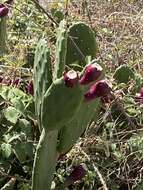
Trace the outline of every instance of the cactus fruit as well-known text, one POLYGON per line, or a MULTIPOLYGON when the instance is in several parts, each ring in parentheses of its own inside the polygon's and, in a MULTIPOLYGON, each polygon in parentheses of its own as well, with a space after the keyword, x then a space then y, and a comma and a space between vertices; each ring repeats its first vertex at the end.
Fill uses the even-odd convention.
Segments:
POLYGON ((68 33, 67 51, 66 58, 66 64, 71 66, 74 62, 82 66, 84 66, 86 65, 86 61, 85 60, 87 56, 91 56, 92 59, 95 58, 97 51, 97 45, 95 35, 93 31, 89 26, 82 22, 77 22, 79 23, 74 24, 69 28, 68 33))
POLYGON ((9 8, 4 5, 5 4, 0 4, 0 18, 1 18, 5 17, 8 13, 9 12, 9 8))
POLYGON ((75 183, 75 182, 81 180, 84 176, 85 178, 85 176, 87 172, 85 168, 81 165, 74 167, 74 169, 73 170, 67 178, 66 181, 69 185, 75 183))
POLYGON ((111 88, 107 82, 106 80, 102 80, 100 81, 99 81, 91 86, 88 92, 87 91, 84 95, 86 101, 89 101, 97 97, 103 97, 108 96, 111 92, 111 88))
POLYGON ((89 84, 90 83, 98 79, 101 75, 103 70, 101 66, 99 64, 95 63, 90 63, 92 64, 87 65, 85 68, 83 75, 80 80, 80 84, 83 85, 89 84))
POLYGON ((73 70, 72 70, 68 71, 68 72, 64 74, 64 81, 66 86, 68 87, 72 87, 76 85, 77 85, 78 81, 78 73, 73 70))
POLYGON ((65 84, 63 77, 59 79, 58 79, 55 81, 53 83, 47 91, 44 96, 42 107, 42 119, 43 127, 46 128, 48 129, 46 130, 52 130, 59 129, 65 124, 71 120, 78 110, 81 104, 82 98, 83 100, 82 90, 79 84, 78 84, 72 88, 68 88, 65 84), (60 99, 58 98, 59 96, 60 98, 60 99), (55 107, 56 105, 56 109, 55 107))
POLYGON ((49 49, 48 49, 46 40, 42 39, 38 42, 38 44, 35 52, 34 65, 34 89, 35 103, 36 113, 39 119, 39 127, 41 130, 41 108, 43 97, 47 89, 48 89, 52 82, 52 76, 51 61, 49 49))

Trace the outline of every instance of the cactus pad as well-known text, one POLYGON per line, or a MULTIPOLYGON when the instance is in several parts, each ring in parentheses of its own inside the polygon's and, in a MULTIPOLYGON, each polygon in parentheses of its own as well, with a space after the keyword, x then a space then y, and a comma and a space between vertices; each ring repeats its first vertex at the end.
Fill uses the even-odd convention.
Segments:
POLYGON ((63 77, 60 79, 56 79, 58 80, 54 81, 50 88, 49 88, 44 96, 42 108, 42 119, 43 127, 46 128, 48 129, 46 130, 52 130, 59 129, 65 124, 70 121, 77 112, 81 104, 81 102, 83 98, 83 96, 81 88, 79 85, 77 85, 71 88, 66 86, 64 83, 64 81, 63 77))
POLYGON ((48 48, 47 47, 47 42, 43 39, 41 39, 38 43, 37 48, 35 53, 34 66, 34 88, 35 100, 35 104, 37 115, 39 119, 39 123, 41 123, 40 119, 41 117, 41 106, 43 97, 47 89, 48 89, 52 82, 52 77, 51 64, 50 53, 48 48))
POLYGON ((91 58, 95 58, 97 50, 97 45, 95 35, 92 29, 87 25, 84 23, 80 22, 75 24, 74 24, 69 28, 68 35, 67 52, 66 60, 66 64, 69 65, 73 64, 75 62, 80 65, 83 66, 85 66, 86 63, 85 60, 87 56, 91 56, 91 58))
POLYGON ((68 128, 66 125, 61 131, 61 133, 59 139, 58 150, 60 154, 64 154, 68 152, 76 142, 81 135, 82 135, 86 128, 90 123, 92 120, 92 118, 95 122, 97 119, 97 117, 99 113, 100 107, 100 102, 99 98, 95 100, 91 103, 88 103, 82 102, 82 104, 79 110, 70 123, 68 123, 68 128))
POLYGON ((126 83, 130 81, 130 79, 134 79, 134 72, 133 71, 129 66, 125 65, 120 65, 122 66, 119 66, 116 70, 114 74, 114 77, 118 83, 126 83))

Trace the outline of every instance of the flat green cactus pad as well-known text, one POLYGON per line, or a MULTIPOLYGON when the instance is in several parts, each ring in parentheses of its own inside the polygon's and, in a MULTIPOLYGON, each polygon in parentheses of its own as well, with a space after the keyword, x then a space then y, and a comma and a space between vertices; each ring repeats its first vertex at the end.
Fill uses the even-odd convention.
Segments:
POLYGON ((81 102, 83 98, 81 87, 78 85, 74 87, 71 88, 66 86, 64 83, 63 77, 54 81, 53 83, 47 91, 44 96, 42 108, 42 124, 45 129, 50 130, 60 129, 65 124, 70 121, 77 112, 81 104, 81 102))
POLYGON ((118 67, 115 72, 113 78, 114 76, 115 80, 119 83, 126 83, 130 81, 130 79, 134 79, 134 74, 133 70, 128 66, 126 65, 122 65, 118 67))
POLYGON ((67 51, 66 62, 67 65, 70 65, 76 62, 76 64, 78 64, 82 66, 85 66, 86 62, 85 63, 85 58, 88 56, 92 56, 90 57, 95 58, 97 50, 97 45, 96 41, 95 34, 91 28, 87 25, 81 22, 74 24, 69 28, 68 35, 67 51))
POLYGON ((101 106, 100 99, 97 99, 92 102, 88 103, 83 101, 79 110, 72 120, 61 130, 61 135, 60 133, 59 139, 58 150, 60 154, 64 154, 68 152, 76 142, 78 139, 84 132, 92 120, 96 121, 98 117, 98 115, 100 111, 101 106))

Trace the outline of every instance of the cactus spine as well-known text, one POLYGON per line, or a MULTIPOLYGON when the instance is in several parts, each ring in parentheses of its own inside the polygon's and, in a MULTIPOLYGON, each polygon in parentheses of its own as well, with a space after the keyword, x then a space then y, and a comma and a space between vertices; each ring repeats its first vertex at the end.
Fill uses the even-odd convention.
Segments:
POLYGON ((50 190, 56 163, 59 153, 66 153, 74 144, 86 128, 93 118, 97 118, 98 110, 100 103, 99 99, 98 99, 91 103, 84 102, 84 93, 87 89, 89 87, 80 85, 78 76, 84 74, 71 71, 63 75, 66 64, 71 67, 76 60, 81 66, 82 70, 86 63, 86 56, 95 57, 96 50, 97 48, 94 34, 90 27, 83 23, 74 24, 68 31, 66 28, 66 22, 62 21, 59 26, 56 47, 56 61, 52 77, 50 54, 46 44, 45 40, 40 40, 35 53, 34 70, 34 84, 35 106, 39 125, 42 132, 40 138, 36 151, 33 168, 32 181, 32 190, 50 190), (84 59, 82 59, 77 49, 81 51, 84 55, 84 59), (74 72, 78 75, 74 79, 74 72), (70 40, 70 35, 74 41, 70 40))

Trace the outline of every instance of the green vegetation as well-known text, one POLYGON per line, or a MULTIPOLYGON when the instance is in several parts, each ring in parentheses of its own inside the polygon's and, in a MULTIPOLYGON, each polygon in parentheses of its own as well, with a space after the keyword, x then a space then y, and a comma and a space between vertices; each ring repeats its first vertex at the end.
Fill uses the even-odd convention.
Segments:
POLYGON ((142 169, 143 159, 143 79, 142 62, 143 58, 142 49, 142 21, 143 13, 141 0, 109 1, 71 0, 45 3, 41 0, 40 5, 37 0, 11 0, 5 1, 0 0, 0 7, 0 129, 0 190, 8 190, 73 190, 96 190, 100 189, 109 190, 143 190, 143 174, 142 169))

